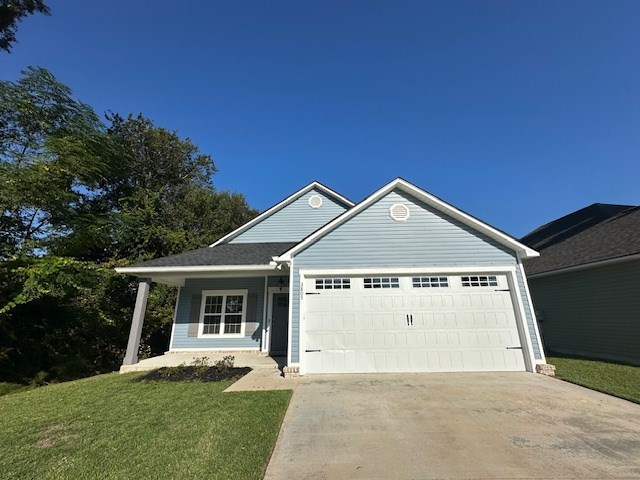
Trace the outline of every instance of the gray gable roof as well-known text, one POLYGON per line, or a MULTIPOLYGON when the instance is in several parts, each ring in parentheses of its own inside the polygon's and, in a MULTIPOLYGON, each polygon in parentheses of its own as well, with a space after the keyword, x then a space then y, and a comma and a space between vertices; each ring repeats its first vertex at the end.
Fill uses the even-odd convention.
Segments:
POLYGON ((524 243, 528 238, 531 245, 537 231, 538 237, 536 242, 541 253, 540 257, 527 260, 523 263, 527 274, 532 275, 600 261, 623 257, 640 253, 640 206, 621 208, 624 206, 595 204, 542 227, 523 238, 524 243), (542 238, 539 231, 561 221, 561 228, 549 229, 548 239, 542 238), (573 216, 574 226, 566 219, 573 216))
POLYGON ((248 265, 268 265, 273 257, 281 254, 294 246, 296 242, 276 242, 274 243, 223 244, 213 247, 206 247, 148 261, 137 264, 131 267, 174 267, 197 266, 248 265))
POLYGON ((631 205, 621 205, 596 203, 576 211, 562 217, 546 224, 540 227, 523 237, 521 241, 527 245, 537 250, 541 250, 563 241, 580 233, 620 213, 634 207, 631 205))

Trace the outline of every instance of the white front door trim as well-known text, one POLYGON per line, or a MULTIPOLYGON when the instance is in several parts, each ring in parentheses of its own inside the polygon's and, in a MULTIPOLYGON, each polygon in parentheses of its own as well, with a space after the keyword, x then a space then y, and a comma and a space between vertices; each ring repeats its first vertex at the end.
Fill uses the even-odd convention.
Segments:
MULTIPOLYGON (((274 294, 289 294, 289 304, 291 303, 291 299, 289 288, 273 287, 268 287, 268 305, 266 311, 268 312, 267 316, 266 327, 266 334, 265 343, 268 352, 271 352, 271 338, 273 311, 274 302, 273 299, 274 294)), ((290 323, 290 316, 288 320, 288 326, 290 323)))

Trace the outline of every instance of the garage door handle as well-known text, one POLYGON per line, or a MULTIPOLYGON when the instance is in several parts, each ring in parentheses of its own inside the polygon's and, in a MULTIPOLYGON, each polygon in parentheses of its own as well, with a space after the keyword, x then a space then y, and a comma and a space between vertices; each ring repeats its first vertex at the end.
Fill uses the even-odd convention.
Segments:
POLYGON ((407 325, 408 326, 410 325, 409 320, 409 316, 407 313, 406 317, 407 325))
POLYGON ((410 323, 412 327, 413 324, 413 317, 411 313, 410 315, 410 323))
POLYGON ((321 350, 319 349, 309 349, 305 350, 306 353, 310 353, 321 352, 321 350))
POLYGON ((494 291, 499 292, 508 292, 511 290, 507 289, 497 289, 494 291))
POLYGON ((518 349, 522 350, 522 346, 518 346, 520 347, 506 347, 506 349, 518 349))

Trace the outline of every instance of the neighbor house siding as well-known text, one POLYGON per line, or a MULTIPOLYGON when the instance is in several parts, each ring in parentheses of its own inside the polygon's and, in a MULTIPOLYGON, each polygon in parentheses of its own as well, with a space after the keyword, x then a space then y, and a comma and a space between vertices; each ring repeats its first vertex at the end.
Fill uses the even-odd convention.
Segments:
POLYGON ((346 210, 345 206, 337 202, 318 190, 314 189, 306 193, 291 203, 241 234, 232 239, 229 243, 281 242, 299 241, 335 218, 346 210), (319 208, 311 208, 308 202, 311 195, 319 195, 323 201, 319 208))
POLYGON ((640 260, 606 266, 584 269, 572 272, 529 279, 529 284, 541 331, 547 351, 618 360, 640 365, 640 260))
MULTIPOLYGON (((342 268, 379 268, 432 267, 514 266, 518 264, 515 253, 487 237, 399 190, 394 190, 294 257, 293 272, 291 350, 291 362, 299 363, 300 270, 342 268), (405 222, 395 222, 389 216, 389 208, 395 203, 405 203, 410 209, 410 218, 405 222)), ((535 335, 534 321, 529 309, 526 319, 531 336, 535 359, 541 359, 539 344, 535 335)), ((521 276, 518 276, 521 295, 528 301, 521 276)))
POLYGON ((176 313, 175 325, 173 330, 172 349, 208 349, 241 348, 254 349, 260 347, 264 307, 264 277, 253 277, 249 278, 223 278, 201 279, 188 279, 185 284, 180 290, 176 313), (188 335, 189 325, 191 317, 192 300, 193 296, 201 296, 203 290, 248 290, 247 294, 255 304, 255 308, 251 308, 248 304, 245 332, 245 336, 241 338, 200 338, 188 335))

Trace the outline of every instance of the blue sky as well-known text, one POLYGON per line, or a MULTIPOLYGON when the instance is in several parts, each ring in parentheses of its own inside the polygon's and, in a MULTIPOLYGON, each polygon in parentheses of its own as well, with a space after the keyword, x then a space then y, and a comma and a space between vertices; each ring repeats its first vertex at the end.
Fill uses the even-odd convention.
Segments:
POLYGON ((315 178, 357 202, 398 175, 510 234, 520 236, 545 222, 595 202, 640 204, 640 1, 399 1, 293 1, 289 2, 127 1, 48 0, 53 16, 33 16, 20 23, 17 43, 10 55, 0 53, 0 79, 15 80, 28 65, 45 66, 99 112, 140 113, 192 140, 215 159, 219 172, 213 180, 217 188, 242 191, 254 208, 265 209, 315 178))

